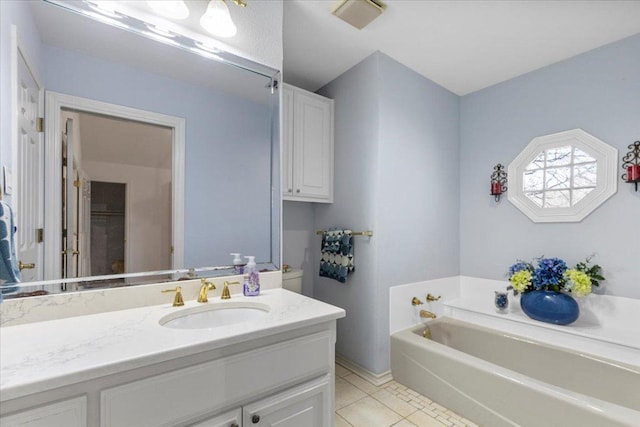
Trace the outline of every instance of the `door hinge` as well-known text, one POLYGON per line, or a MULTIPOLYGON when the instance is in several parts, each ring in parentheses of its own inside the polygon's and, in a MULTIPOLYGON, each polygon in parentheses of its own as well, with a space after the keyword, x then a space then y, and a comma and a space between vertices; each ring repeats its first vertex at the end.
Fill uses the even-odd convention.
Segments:
POLYGON ((36 231, 36 237, 37 243, 42 243, 43 241, 43 228, 38 228, 36 231))
POLYGON ((42 117, 38 117, 36 120, 36 128, 37 132, 44 132, 44 118, 42 117))
POLYGON ((73 183, 74 187, 80 188, 81 186, 81 180, 75 180, 73 183))
POLYGON ((173 254, 174 252, 174 246, 172 246, 174 245, 170 246, 170 253, 173 254))

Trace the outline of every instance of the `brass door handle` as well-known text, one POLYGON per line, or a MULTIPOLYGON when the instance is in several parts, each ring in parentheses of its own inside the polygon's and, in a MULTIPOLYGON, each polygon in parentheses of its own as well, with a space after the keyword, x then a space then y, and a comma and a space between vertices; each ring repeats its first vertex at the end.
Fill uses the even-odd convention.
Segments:
POLYGON ((75 250, 73 250, 72 253, 72 255, 78 255, 79 253, 79 251, 75 250))
POLYGON ((26 264, 21 261, 19 261, 18 264, 19 270, 21 271, 24 269, 34 269, 36 265, 34 264, 36 263, 26 263, 26 264))

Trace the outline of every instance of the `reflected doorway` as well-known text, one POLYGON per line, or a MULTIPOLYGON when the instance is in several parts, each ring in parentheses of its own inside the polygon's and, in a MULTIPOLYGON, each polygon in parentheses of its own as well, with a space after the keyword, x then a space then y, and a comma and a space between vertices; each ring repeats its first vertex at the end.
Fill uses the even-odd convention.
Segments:
MULTIPOLYGON (((63 123, 62 204, 62 270, 64 278, 111 275, 144 271, 169 270, 172 266, 172 160, 173 128, 107 115, 62 108, 61 119, 63 123)), ((113 280, 124 283, 123 278, 113 280)))
POLYGON ((90 231, 91 238, 90 247, 90 267, 91 275, 98 275, 121 274, 125 272, 125 230, 126 184, 115 183, 111 182, 91 181, 91 208, 90 231))

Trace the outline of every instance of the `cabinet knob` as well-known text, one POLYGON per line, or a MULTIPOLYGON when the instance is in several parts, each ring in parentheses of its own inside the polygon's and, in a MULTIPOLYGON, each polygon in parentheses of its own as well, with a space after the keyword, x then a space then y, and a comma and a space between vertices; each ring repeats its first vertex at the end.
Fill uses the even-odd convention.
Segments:
POLYGON ((300 193, 300 189, 298 189, 297 188, 296 193, 300 193))
POLYGON ((288 190, 288 193, 292 193, 292 189, 290 187, 288 190))
POLYGON ((239 425, 235 422, 234 422, 228 427, 239 427, 239 425))
POLYGON ((260 422, 260 416, 258 415, 253 415, 251 420, 252 420, 253 425, 254 424, 256 424, 260 422))

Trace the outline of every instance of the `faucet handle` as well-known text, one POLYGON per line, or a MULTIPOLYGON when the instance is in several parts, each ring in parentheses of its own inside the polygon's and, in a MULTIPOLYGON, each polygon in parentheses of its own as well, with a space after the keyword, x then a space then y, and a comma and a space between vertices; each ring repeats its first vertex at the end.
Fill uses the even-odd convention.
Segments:
POLYGON ((226 299, 230 299, 231 297, 228 286, 231 285, 236 285, 240 283, 238 282, 231 282, 225 281, 224 284, 223 290, 221 295, 221 299, 226 300, 226 299))
POLYGON ((426 300, 429 302, 437 301, 441 299, 441 296, 434 297, 432 294, 428 293, 426 297, 426 300))
POLYGON ((177 307, 185 305, 184 304, 184 303, 182 295, 182 288, 179 286, 175 287, 177 288, 171 289, 165 289, 161 291, 162 293, 175 292, 176 294, 173 303, 173 307, 177 307))
POLYGON ((411 302, 413 306, 421 305, 424 303, 416 297, 413 297, 411 302))

